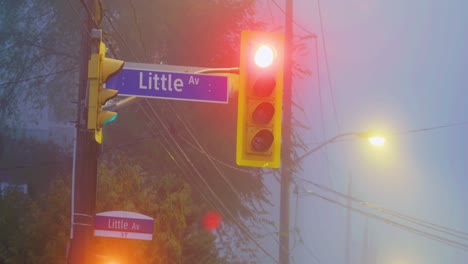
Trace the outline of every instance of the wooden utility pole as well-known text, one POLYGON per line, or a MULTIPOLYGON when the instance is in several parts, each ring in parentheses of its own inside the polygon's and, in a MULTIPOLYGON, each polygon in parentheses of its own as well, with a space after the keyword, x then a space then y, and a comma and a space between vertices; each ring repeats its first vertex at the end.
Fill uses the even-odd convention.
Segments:
POLYGON ((293 0, 286 0, 285 17, 285 33, 284 70, 283 103, 283 130, 281 170, 280 215, 279 249, 279 258, 280 264, 290 264, 290 192, 292 172, 291 147, 292 147, 291 140, 292 127, 291 126, 292 115, 291 111, 292 101, 292 67, 293 23, 293 0))
POLYGON ((73 181, 72 186, 71 237, 68 258, 68 264, 81 264, 92 263, 93 249, 93 234, 96 199, 97 165, 97 161, 99 148, 97 143, 94 139, 94 131, 87 130, 87 107, 88 77, 88 62, 93 48, 91 36, 92 29, 97 28, 100 20, 98 16, 94 15, 100 13, 99 7, 96 0, 82 0, 83 8, 86 13, 81 29, 81 53, 78 100, 78 108, 76 128, 76 137, 74 158, 73 181))

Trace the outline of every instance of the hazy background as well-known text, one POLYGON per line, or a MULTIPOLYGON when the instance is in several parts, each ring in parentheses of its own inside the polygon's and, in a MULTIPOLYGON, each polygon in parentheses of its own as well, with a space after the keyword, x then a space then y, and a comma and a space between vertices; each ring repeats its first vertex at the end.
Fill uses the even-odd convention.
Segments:
MULTIPOLYGON (((465 136, 468 128, 466 99, 468 95, 466 71, 468 60, 466 31, 468 20, 464 13, 468 6, 468 2, 455 0, 377 1, 360 0, 342 1, 307 1, 295 0, 294 5, 294 33, 297 38, 313 33, 318 38, 307 40, 307 55, 299 58, 302 64, 312 68, 312 75, 302 79, 295 78, 293 86, 294 101, 301 107, 294 108, 295 114, 308 128, 300 130, 305 140, 312 147, 338 134, 372 129, 380 132, 387 137, 385 148, 375 149, 358 137, 347 137, 309 156, 303 161, 304 173, 297 175, 298 196, 292 190, 291 205, 291 227, 292 235, 291 244, 294 263, 345 263, 346 249, 349 245, 350 263, 408 264, 439 263, 464 263, 468 261, 467 247, 457 248, 458 243, 467 244, 467 221, 467 165, 468 143, 465 136), (350 203, 352 207, 404 225, 389 224, 357 212, 350 213, 350 244, 346 244, 347 208, 306 193, 307 189, 347 206, 349 200, 305 182, 300 177, 347 195, 351 180, 351 196, 407 216, 452 229, 454 236, 438 232, 433 224, 428 228, 387 215, 356 203, 350 203), (443 243, 421 235, 443 237, 443 243), (416 228, 422 232, 418 234, 404 229, 416 228), (449 247, 447 240, 457 242, 449 247)), ((284 13, 271 1, 264 1, 261 11, 276 25, 284 24, 284 13)), ((271 190, 279 197, 279 184, 273 179, 269 179, 271 190)), ((284 10, 284 1, 275 1, 284 10)), ((278 243, 272 243, 272 249, 277 249, 278 243)))

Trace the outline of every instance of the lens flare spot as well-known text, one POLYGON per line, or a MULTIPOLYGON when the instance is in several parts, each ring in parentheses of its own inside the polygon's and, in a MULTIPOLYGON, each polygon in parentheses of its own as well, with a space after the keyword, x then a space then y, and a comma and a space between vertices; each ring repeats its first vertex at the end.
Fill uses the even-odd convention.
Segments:
POLYGON ((210 211, 206 213, 203 218, 203 226, 209 231, 213 231, 217 229, 220 225, 222 221, 222 217, 218 212, 214 211, 210 211))

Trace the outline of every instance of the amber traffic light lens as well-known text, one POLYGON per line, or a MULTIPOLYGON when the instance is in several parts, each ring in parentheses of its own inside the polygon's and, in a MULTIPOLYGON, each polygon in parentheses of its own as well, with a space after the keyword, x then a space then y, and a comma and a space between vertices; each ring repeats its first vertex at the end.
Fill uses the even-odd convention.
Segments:
POLYGON ((259 152, 263 152, 268 150, 272 144, 274 139, 274 137, 271 131, 265 129, 261 129, 263 130, 258 131, 252 139, 251 141, 251 145, 253 150, 259 152))
POLYGON ((270 103, 266 102, 262 102, 257 106, 252 114, 252 119, 255 124, 259 124, 264 125, 269 123, 272 119, 274 115, 275 110, 274 106, 270 103))
POLYGON ((266 97, 271 95, 276 85, 276 82, 274 78, 270 76, 263 76, 261 77, 255 81, 253 88, 253 95, 259 97, 266 97))

